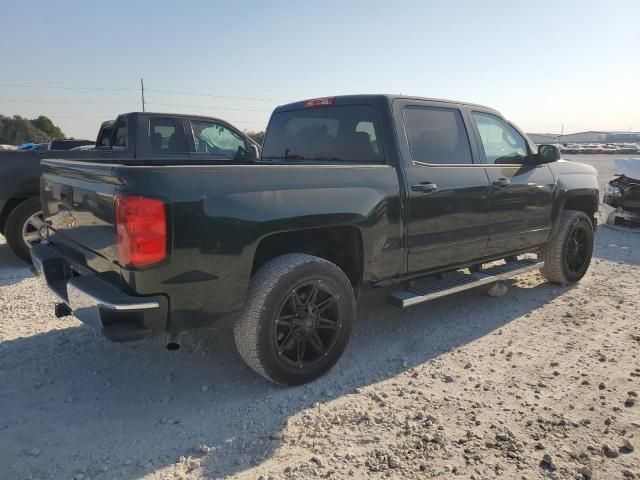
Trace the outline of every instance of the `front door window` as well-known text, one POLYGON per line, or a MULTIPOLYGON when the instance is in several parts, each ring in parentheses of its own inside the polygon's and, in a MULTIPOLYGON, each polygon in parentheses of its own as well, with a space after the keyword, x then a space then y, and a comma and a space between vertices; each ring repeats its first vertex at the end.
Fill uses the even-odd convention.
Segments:
POLYGON ((493 115, 474 111, 473 115, 479 132, 487 163, 494 164, 521 164, 528 154, 527 144, 524 138, 508 123, 493 115))

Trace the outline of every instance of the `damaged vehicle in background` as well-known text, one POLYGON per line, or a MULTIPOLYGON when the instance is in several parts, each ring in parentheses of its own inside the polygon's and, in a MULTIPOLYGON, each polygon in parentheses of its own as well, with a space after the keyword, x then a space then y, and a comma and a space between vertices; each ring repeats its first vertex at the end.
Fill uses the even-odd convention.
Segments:
POLYGON ((615 162, 615 173, 616 177, 609 181, 605 187, 603 203, 601 206, 601 217, 604 224, 611 226, 617 226, 635 228, 640 229, 640 158, 632 158, 628 159, 617 159, 615 162))

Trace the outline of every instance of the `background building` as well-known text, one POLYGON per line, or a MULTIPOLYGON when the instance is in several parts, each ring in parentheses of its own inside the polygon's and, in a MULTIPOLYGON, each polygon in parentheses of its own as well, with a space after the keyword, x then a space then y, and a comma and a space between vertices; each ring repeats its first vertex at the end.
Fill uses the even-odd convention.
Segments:
POLYGON ((612 132, 590 131, 562 135, 554 134, 538 134, 532 133, 527 135, 535 144, 558 143, 564 144, 569 143, 633 143, 640 142, 640 132, 612 132))

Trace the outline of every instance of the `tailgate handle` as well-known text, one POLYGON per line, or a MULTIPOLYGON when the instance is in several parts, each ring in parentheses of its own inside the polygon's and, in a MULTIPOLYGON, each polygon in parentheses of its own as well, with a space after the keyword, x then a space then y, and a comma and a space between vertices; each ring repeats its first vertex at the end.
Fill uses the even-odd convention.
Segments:
POLYGON ((416 184, 411 187, 411 190, 415 192, 426 193, 431 193, 437 190, 438 186, 434 183, 425 182, 421 182, 421 183, 416 184))

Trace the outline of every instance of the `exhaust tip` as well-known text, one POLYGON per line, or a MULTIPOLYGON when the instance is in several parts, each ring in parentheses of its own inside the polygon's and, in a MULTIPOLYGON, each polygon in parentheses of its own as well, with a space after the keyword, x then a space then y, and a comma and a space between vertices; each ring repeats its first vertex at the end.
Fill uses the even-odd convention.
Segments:
POLYGON ((169 334, 168 336, 167 334, 166 344, 166 348, 171 351, 175 351, 179 349, 180 349, 181 343, 179 334, 169 334))

